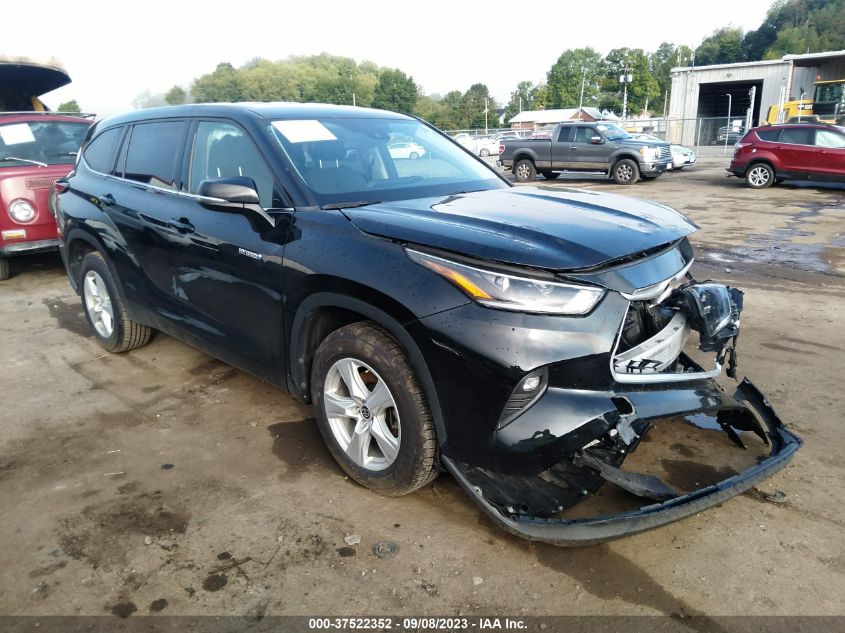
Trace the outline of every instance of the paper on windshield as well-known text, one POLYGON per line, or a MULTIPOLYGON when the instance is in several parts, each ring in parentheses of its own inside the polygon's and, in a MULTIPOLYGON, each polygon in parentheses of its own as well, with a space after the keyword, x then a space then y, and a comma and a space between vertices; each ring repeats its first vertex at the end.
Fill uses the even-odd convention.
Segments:
POLYGON ((0 127, 0 137, 6 145, 13 145, 34 142, 35 139, 29 126, 26 122, 19 124, 13 124, 0 127))
POLYGON ((286 120, 282 121, 275 121, 271 124, 291 142, 294 143, 337 140, 335 135, 323 125, 320 121, 314 120, 286 120))

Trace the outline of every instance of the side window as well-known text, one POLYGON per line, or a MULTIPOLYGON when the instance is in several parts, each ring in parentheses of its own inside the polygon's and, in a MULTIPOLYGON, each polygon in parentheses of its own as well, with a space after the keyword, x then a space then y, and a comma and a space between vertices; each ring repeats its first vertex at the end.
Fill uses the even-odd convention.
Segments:
POLYGON ((557 138, 558 142, 571 142, 571 133, 574 127, 566 125, 568 126, 561 126, 558 139, 557 138))
POLYGON ((779 141, 782 143, 806 145, 812 145, 812 129, 808 128, 786 128, 782 130, 779 141))
POLYGON ((597 133, 592 127, 579 126, 576 131, 574 142, 577 143, 582 143, 589 144, 592 136, 597 133))
POLYGON ((185 123, 180 121, 163 121, 159 122, 138 124, 133 127, 125 161, 124 178, 166 189, 176 189, 176 181, 183 148, 183 134, 185 123))
POLYGON ((111 170, 117 145, 120 139, 123 128, 117 127, 105 131, 96 136, 88 145, 83 153, 84 158, 88 166, 93 170, 101 173, 108 174, 111 170))
POLYGON ((285 206, 275 194, 274 177, 249 136, 239 127, 231 123, 203 121, 198 124, 192 152, 189 184, 189 192, 197 193, 200 183, 204 180, 240 176, 252 178, 255 183, 262 208, 269 208, 285 206))
POLYGON ((777 142, 780 135, 781 130, 777 128, 770 128, 772 129, 758 130, 756 131, 756 135, 762 140, 768 142, 777 142))
POLYGON ((829 130, 816 129, 815 145, 818 146, 832 148, 845 148, 845 136, 829 130))

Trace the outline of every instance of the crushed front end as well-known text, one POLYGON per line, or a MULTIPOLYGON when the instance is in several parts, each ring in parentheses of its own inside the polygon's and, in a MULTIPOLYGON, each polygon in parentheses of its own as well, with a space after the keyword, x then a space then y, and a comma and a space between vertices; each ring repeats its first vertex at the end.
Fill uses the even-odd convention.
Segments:
MULTIPOLYGON (((505 529, 524 538, 566 546, 588 545, 648 530, 697 513, 745 491, 785 466, 803 442, 786 428, 761 392, 747 377, 728 391, 716 381, 724 374, 737 378, 737 344, 744 293, 719 283, 694 281, 690 273, 693 253, 686 239, 662 249, 595 270, 568 274, 565 278, 606 287, 607 293, 592 313, 578 319, 523 314, 518 320, 501 317, 489 323, 490 338, 499 342, 497 363, 510 363, 510 391, 488 441, 472 440, 460 430, 452 432, 441 452, 442 463, 491 519, 505 529), (663 448, 708 462, 715 452, 734 451, 745 460, 728 455, 731 467, 710 469, 720 477, 699 476, 674 482, 661 467, 701 472, 694 462, 662 458, 643 463, 635 458, 643 443, 661 445, 660 435, 673 433, 696 417, 709 421, 705 439, 691 448, 669 441, 663 448), (640 502, 609 513, 596 498, 621 497, 640 502), (600 509, 598 515, 585 517, 579 508, 591 504, 600 509), (512 356, 510 343, 520 350, 519 358, 512 356)), ((434 316, 427 321, 436 345, 466 358, 482 345, 477 333, 449 331, 449 320, 434 316)), ((475 306, 463 306, 462 322, 485 319, 475 306)), ((489 393, 495 400, 497 377, 492 369, 485 377, 489 393)))

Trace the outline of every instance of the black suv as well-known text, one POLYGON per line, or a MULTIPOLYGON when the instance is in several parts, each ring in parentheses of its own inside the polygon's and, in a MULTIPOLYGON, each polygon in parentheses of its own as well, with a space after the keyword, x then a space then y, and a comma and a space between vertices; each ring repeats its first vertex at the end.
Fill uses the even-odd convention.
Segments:
POLYGON ((696 284, 688 274, 693 257, 687 237, 697 226, 668 207, 619 196, 516 188, 441 132, 414 118, 377 110, 319 105, 242 104, 182 106, 141 111, 100 122, 88 136, 74 173, 57 184, 62 257, 97 339, 108 351, 124 352, 146 344, 157 328, 285 389, 315 407, 317 423, 332 455, 354 480, 384 494, 410 493, 447 469, 498 524, 524 537, 562 544, 593 543, 665 524, 732 497, 785 465, 799 444, 748 380, 731 396, 713 381, 726 363, 732 370, 742 293, 715 283, 696 284), (744 431, 756 432, 771 447, 743 474, 698 490, 678 490, 654 475, 624 471, 621 464, 656 423, 689 413, 709 413, 738 444, 744 431), (558 515, 608 482, 648 502, 641 509, 593 519, 565 519, 558 515), (699 348, 717 358, 707 370, 681 350, 691 330, 699 333, 699 348), (416 161, 391 155, 390 146, 411 141, 426 150, 416 161))

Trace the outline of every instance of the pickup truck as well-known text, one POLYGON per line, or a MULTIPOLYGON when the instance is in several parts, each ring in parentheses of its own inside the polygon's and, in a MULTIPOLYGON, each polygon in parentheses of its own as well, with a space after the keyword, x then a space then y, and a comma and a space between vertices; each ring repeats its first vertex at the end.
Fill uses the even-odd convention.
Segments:
POLYGON ((641 179, 655 178, 671 167, 671 148, 669 143, 639 140, 615 125, 605 122, 578 122, 559 123, 554 129, 550 139, 522 140, 509 140, 500 144, 498 166, 513 172, 518 182, 533 181, 539 172, 547 179, 556 179, 561 172, 604 172, 618 184, 631 185, 641 179))

